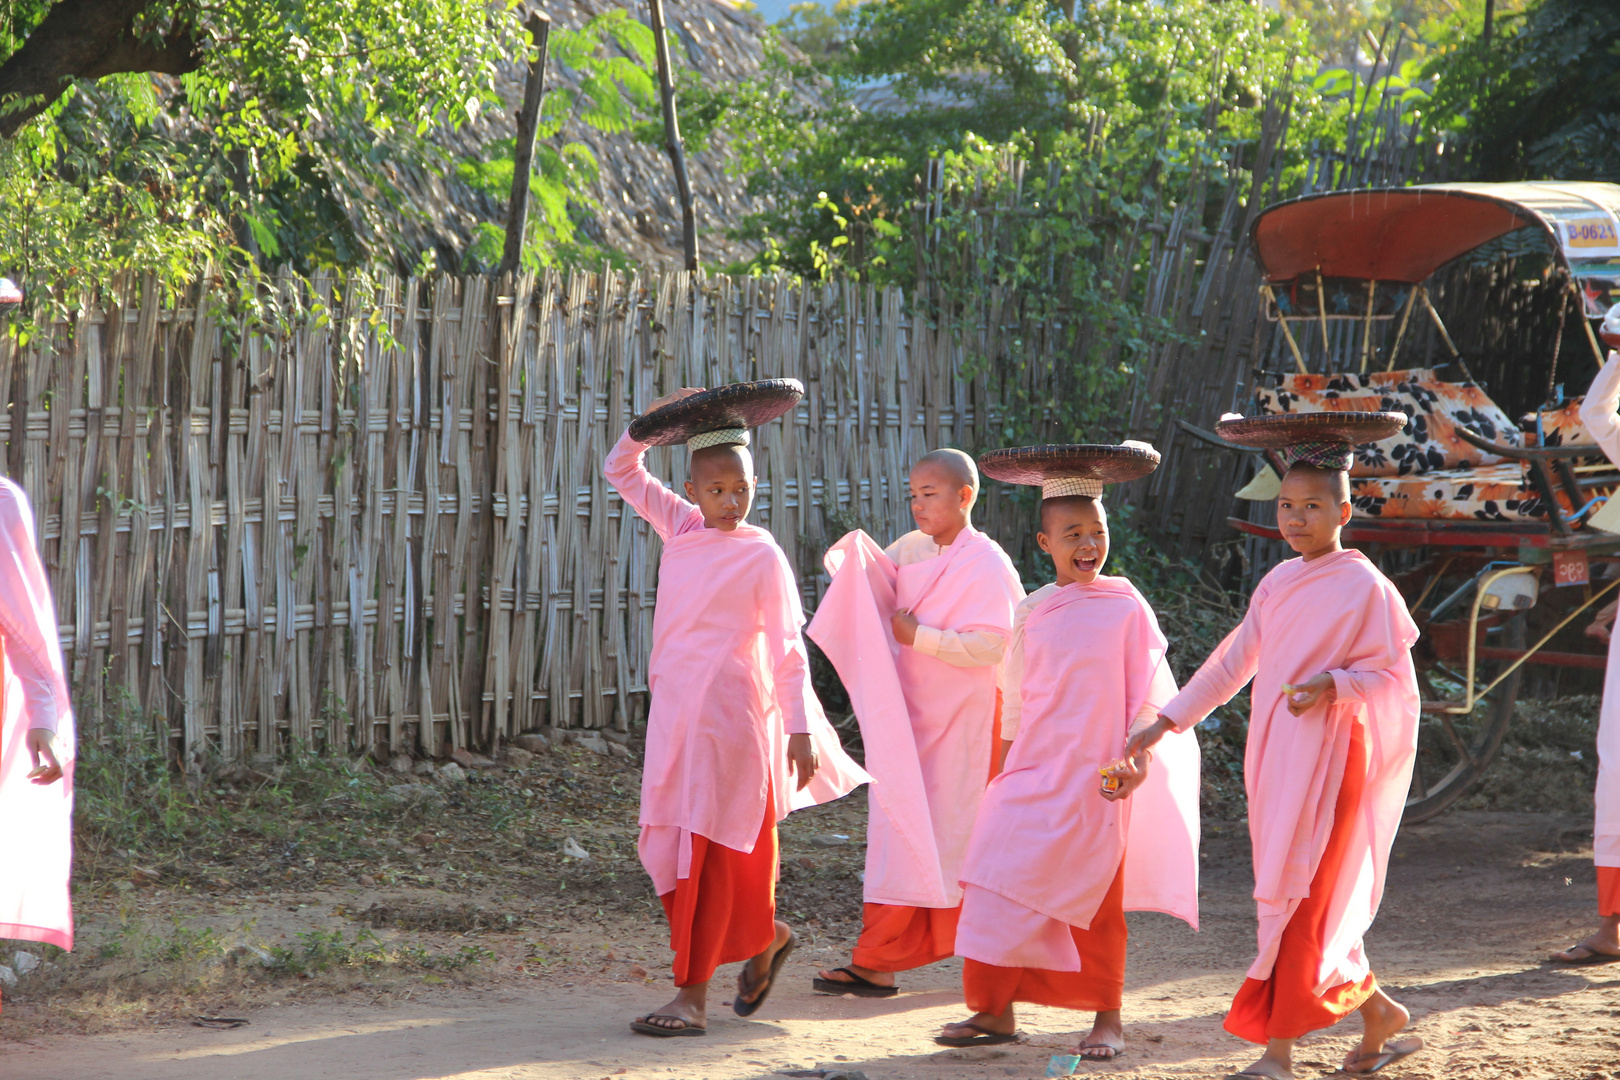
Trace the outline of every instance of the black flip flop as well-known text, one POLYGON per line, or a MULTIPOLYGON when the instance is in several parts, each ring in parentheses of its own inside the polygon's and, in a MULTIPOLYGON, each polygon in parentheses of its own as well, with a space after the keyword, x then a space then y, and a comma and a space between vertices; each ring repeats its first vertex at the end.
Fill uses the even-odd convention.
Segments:
POLYGON ((871 981, 859 975, 848 967, 842 967, 833 970, 846 974, 850 981, 834 980, 817 977, 812 982, 813 991, 825 994, 840 995, 846 994, 865 998, 885 998, 895 996, 899 991, 898 986, 884 986, 871 981))
POLYGON ((1359 1058, 1351 1064, 1358 1066, 1365 1062, 1373 1062, 1370 1068, 1351 1069, 1348 1065, 1340 1068, 1342 1074, 1352 1076, 1370 1075, 1425 1048, 1425 1042, 1419 1037, 1413 1037, 1410 1041, 1417 1044, 1406 1050, 1390 1050, 1386 1042, 1386 1049, 1378 1053, 1359 1058))
MULTIPOLYGON (((796 935, 789 938, 773 957, 764 988, 752 1002, 744 1001, 740 975, 738 991, 733 1000, 733 1009, 736 1016, 747 1017, 756 1012, 765 1002, 774 986, 777 976, 787 957, 796 949, 797 943, 796 935)), ((744 974, 749 970, 745 967, 744 974)))
POLYGON ((1555 958, 1549 958, 1549 963, 1562 967, 1570 967, 1600 965, 1620 962, 1620 955, 1599 952, 1586 945, 1578 943, 1563 951, 1585 950, 1587 956, 1567 960, 1555 958))
POLYGON ((977 1036, 949 1037, 941 1035, 934 1038, 936 1044, 949 1047, 964 1047, 976 1045, 998 1045, 1017 1041, 1018 1037, 1017 1033, 1001 1033, 989 1031, 970 1022, 963 1021, 948 1026, 965 1027, 981 1033, 977 1036))
POLYGON ((697 1026, 679 1017, 656 1013, 637 1020, 633 1020, 630 1025, 633 1031, 657 1037, 688 1037, 703 1036, 707 1034, 706 1027, 697 1026), (655 1019, 676 1020, 684 1026, 677 1028, 667 1027, 647 1022, 655 1019))

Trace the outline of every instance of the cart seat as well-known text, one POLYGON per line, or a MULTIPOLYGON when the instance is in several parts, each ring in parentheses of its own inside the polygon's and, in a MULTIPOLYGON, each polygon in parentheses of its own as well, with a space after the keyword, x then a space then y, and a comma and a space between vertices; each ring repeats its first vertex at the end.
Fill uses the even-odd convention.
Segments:
POLYGON ((1547 519, 1547 507, 1519 462, 1512 462, 1433 471, 1417 476, 1351 476, 1353 515, 1358 518, 1441 519, 1489 521, 1531 521, 1547 519))

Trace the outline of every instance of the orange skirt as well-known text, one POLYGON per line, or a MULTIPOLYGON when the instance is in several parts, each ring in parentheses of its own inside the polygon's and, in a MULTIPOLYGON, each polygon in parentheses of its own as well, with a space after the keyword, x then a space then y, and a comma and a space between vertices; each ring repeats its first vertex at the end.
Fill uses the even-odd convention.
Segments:
POLYGON ((774 801, 767 797, 764 819, 752 853, 742 853, 693 833, 690 877, 678 879, 675 889, 660 896, 670 928, 675 986, 682 987, 708 982, 720 965, 747 960, 765 951, 774 940, 775 897, 778 855, 778 835, 773 811, 774 801))
POLYGON ((1313 993, 1320 967, 1329 894, 1344 859, 1352 820, 1365 787, 1368 762, 1363 725, 1358 720, 1353 730, 1344 776, 1335 805, 1334 822, 1320 866, 1313 878, 1309 896, 1301 901, 1284 930, 1271 976, 1267 980, 1246 979, 1234 999, 1224 1024, 1226 1030, 1251 1042, 1263 1044, 1272 1039, 1293 1039, 1330 1026, 1362 1006, 1378 987, 1371 971, 1362 980, 1336 986, 1319 995, 1313 993))
POLYGON ((946 909, 867 903, 863 907, 863 929, 851 955, 854 966, 882 972, 906 971, 951 957, 954 953, 956 932, 961 905, 946 909))
POLYGON ((1088 929, 1069 927, 1080 956, 1082 972, 1059 972, 1036 968, 1002 967, 964 958, 963 979, 965 1005, 974 1012, 1002 1016, 1015 1001, 1085 1011, 1108 1012, 1121 1008, 1127 945, 1127 927, 1123 906, 1123 862, 1088 929))
POLYGON ((1620 915, 1620 867, 1596 866, 1599 914, 1602 918, 1620 915))

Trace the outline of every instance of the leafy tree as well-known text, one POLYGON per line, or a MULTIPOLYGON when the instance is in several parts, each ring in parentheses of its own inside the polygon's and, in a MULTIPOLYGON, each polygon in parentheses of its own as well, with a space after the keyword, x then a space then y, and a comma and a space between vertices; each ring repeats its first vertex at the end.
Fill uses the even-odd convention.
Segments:
POLYGON ((1477 20, 1456 29, 1427 71, 1435 81, 1435 122, 1453 134, 1461 147, 1463 175, 1482 180, 1613 180, 1620 177, 1620 6, 1606 0, 1544 0, 1524 13, 1499 20, 1491 47, 1484 44, 1477 20))
MULTIPOLYGON (((483 159, 457 163, 438 136, 505 107, 495 90, 495 73, 528 45, 511 0, 489 4, 428 0, 17 0, 0 19, 0 186, 10 212, 0 217, 0 258, 42 283, 104 278, 117 268, 155 272, 174 281, 193 276, 203 256, 228 269, 289 263, 302 270, 382 260, 427 267, 455 250, 434 242, 439 206, 419 207, 407 195, 448 176, 487 196, 488 218, 497 216, 510 182, 509 145, 485 147, 483 159)), ((582 75, 581 91, 548 94, 535 186, 542 212, 531 216, 532 261, 561 259, 581 247, 572 222, 582 207, 566 198, 582 171, 595 168, 588 152, 555 138, 566 119, 615 131, 650 94, 650 33, 617 9, 577 31, 554 30, 551 52, 582 75)), ((487 229, 476 230, 471 267, 486 261, 487 229)))

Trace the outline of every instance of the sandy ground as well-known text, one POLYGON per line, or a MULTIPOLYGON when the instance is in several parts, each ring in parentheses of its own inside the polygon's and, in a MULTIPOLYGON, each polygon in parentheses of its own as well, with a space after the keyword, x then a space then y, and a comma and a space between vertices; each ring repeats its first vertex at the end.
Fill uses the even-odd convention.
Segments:
MULTIPOLYGON (((839 963, 850 943, 849 921, 800 927, 804 944, 758 1020, 744 1021, 712 1002, 710 1034, 703 1038, 655 1040, 630 1034, 625 1020, 668 999, 668 960, 659 925, 647 918, 608 913, 599 922, 573 925, 546 938, 554 963, 537 964, 518 936, 471 986, 443 985, 374 994, 363 985, 345 994, 267 1004, 244 1012, 250 1025, 226 1032, 179 1024, 99 1035, 39 1034, 0 1044, 0 1076, 50 1080, 227 1080, 231 1078, 585 1078, 764 1078, 806 1070, 860 1070, 873 1080, 948 1080, 1043 1075, 1050 1056, 1071 1050, 1090 1017, 1031 1006, 1019 1014, 1024 1042, 1004 1047, 944 1050, 930 1042, 941 1023, 963 1016, 954 961, 906 975, 902 996, 879 1002, 814 995, 808 986, 815 967, 839 963)), ((1556 971, 1537 959, 1589 927, 1594 894, 1588 821, 1553 815, 1466 812, 1405 830, 1398 841, 1388 896, 1367 946, 1383 984, 1410 1008, 1429 1049, 1383 1074, 1398 1077, 1620 1079, 1620 966, 1556 971)), ((1255 1052, 1220 1029, 1225 1007, 1249 960, 1253 928, 1246 840, 1241 825, 1207 828, 1201 933, 1161 916, 1134 916, 1126 1003, 1127 1054, 1112 1064, 1081 1066, 1081 1072, 1135 1077, 1221 1076, 1252 1061, 1255 1052)), ((1354 1019, 1301 1043, 1298 1076, 1330 1074, 1354 1040, 1354 1019)), ((849 829, 844 818, 806 819, 784 832, 785 859, 811 858, 808 837, 831 822, 849 829)))

